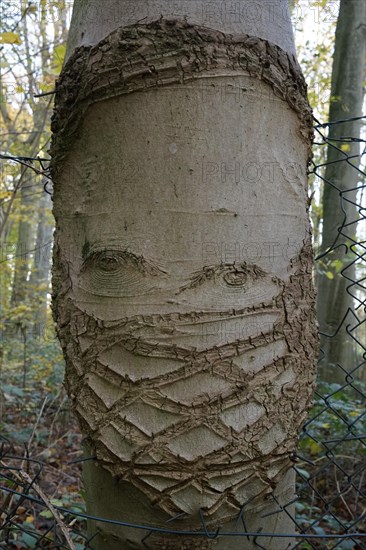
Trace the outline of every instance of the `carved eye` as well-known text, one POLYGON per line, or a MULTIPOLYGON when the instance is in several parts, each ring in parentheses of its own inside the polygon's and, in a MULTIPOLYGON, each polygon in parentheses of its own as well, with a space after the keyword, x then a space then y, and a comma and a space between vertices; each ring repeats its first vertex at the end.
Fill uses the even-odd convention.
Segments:
POLYGON ((191 281, 180 289, 179 289, 178 293, 186 290, 190 288, 194 288, 204 284, 212 280, 216 280, 219 285, 223 286, 223 282, 228 286, 244 289, 248 280, 251 276, 251 272, 245 263, 238 265, 231 265, 233 264, 225 265, 221 264, 214 266, 206 266, 201 270, 194 273, 191 281))
POLYGON ((158 279, 166 273, 150 262, 141 257, 126 251, 110 250, 94 251, 89 255, 84 262, 80 272, 79 281, 80 287, 90 293, 101 296, 120 297, 128 297, 146 294, 155 290, 159 284, 158 279))
POLYGON ((118 271, 120 267, 121 262, 120 259, 107 253, 103 253, 97 260, 96 262, 97 266, 101 271, 105 272, 109 272, 109 273, 118 271))
POLYGON ((243 287, 247 280, 247 275, 244 271, 240 270, 234 270, 227 272, 223 277, 226 283, 230 286, 243 287))

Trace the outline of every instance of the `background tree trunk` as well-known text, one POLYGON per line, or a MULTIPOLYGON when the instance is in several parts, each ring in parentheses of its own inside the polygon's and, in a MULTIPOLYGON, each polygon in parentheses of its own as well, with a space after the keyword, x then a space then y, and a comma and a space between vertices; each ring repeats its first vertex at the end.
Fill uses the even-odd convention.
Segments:
POLYGON ((21 187, 20 191, 21 209, 21 218, 19 222, 17 241, 15 256, 15 263, 14 278, 12 288, 11 306, 14 308, 25 303, 28 296, 28 276, 30 268, 31 258, 31 254, 33 247, 34 240, 33 217, 34 208, 35 204, 34 195, 25 182, 21 187))
MULTIPOLYGON (((178 8, 166 0, 148 2, 109 2, 96 14, 96 3, 76 0, 70 33, 67 62, 57 88, 52 147, 56 235, 53 276, 55 317, 67 363, 66 384, 87 441, 88 452, 98 460, 85 462, 85 481, 89 512, 97 516, 171 529, 202 530, 201 513, 209 530, 291 533, 295 527, 286 512, 276 513, 295 497, 291 456, 313 392, 317 348, 311 275, 312 259, 307 204, 307 168, 313 124, 304 82, 296 60, 287 0, 258 8, 258 2, 237 2, 237 14, 196 1, 181 2, 178 8)), ((156 549, 204 548, 229 549, 258 547, 254 538, 185 536, 152 533, 145 542, 156 549)), ((143 548, 147 532, 96 522, 90 526, 97 549, 143 548)), ((264 537, 257 541, 266 549, 289 549, 292 540, 264 537)))
MULTIPOLYGON (((356 233, 358 214, 356 195, 361 175, 358 171, 360 156, 360 145, 357 141, 361 128, 359 120, 350 120, 344 123, 330 126, 329 131, 330 144, 327 153, 327 164, 324 176, 326 181, 323 192, 323 222, 321 254, 328 252, 319 263, 322 271, 318 274, 318 291, 317 308, 320 331, 326 335, 321 337, 321 347, 325 356, 320 364, 322 380, 344 383, 345 371, 349 372, 356 364, 355 344, 346 329, 358 323, 353 314, 353 297, 357 289, 354 260, 357 256, 348 248, 357 242, 356 233), (355 137, 353 142, 342 142, 342 138, 355 137), (344 275, 334 275, 342 269, 344 275)), ((329 117, 330 122, 362 116, 362 106, 364 95, 365 61, 366 3, 355 0, 341 0, 336 32, 329 117)))
MULTIPOLYGON (((9 165, 4 169, 3 183, 9 194, 5 199, 0 213, 0 237, 4 243, 5 261, 11 254, 11 237, 15 236, 16 248, 14 265, 9 268, 12 273, 12 283, 5 285, 10 289, 5 292, 1 310, 5 320, 7 337, 22 333, 23 340, 33 336, 35 327, 40 323, 39 315, 44 319, 48 284, 45 279, 43 291, 39 286, 35 292, 33 285, 41 275, 49 277, 50 265, 41 267, 38 249, 40 234, 36 237, 34 227, 37 223, 38 211, 45 207, 50 212, 50 200, 43 190, 42 182, 35 177, 33 172, 23 165, 19 174, 17 167, 13 163, 13 186, 9 181, 9 165), (43 302, 40 313, 39 302, 43 302), (36 304, 32 301, 36 296, 36 304)), ((27 76, 22 80, 18 74, 17 86, 9 87, 12 91, 7 98, 5 91, 0 112, 7 131, 1 141, 3 151, 10 154, 16 152, 14 145, 14 135, 19 135, 18 147, 21 143, 21 156, 33 158, 37 157, 42 148, 47 149, 49 137, 45 129, 49 121, 52 107, 50 98, 37 99, 33 96, 48 82, 54 68, 56 54, 47 34, 47 24, 50 32, 50 25, 47 21, 47 4, 43 1, 40 6, 40 17, 36 27, 28 20, 30 6, 23 6, 24 11, 20 22, 21 30, 19 41, 24 46, 24 58, 21 65, 27 76), (16 87, 24 95, 22 108, 17 112, 6 103, 13 97, 16 87), (37 69, 32 50, 35 46, 35 36, 39 49, 40 65, 37 69), (22 116, 27 123, 24 135, 21 129, 22 116), (25 134, 27 139, 22 140, 25 134)), ((51 242, 52 229, 51 225, 46 231, 51 242)), ((59 32, 57 37, 61 41, 62 37, 59 32)), ((40 216, 46 216, 45 210, 40 216)))
POLYGON ((45 192, 40 199, 36 241, 35 248, 34 259, 30 281, 30 287, 33 294, 34 302, 34 322, 33 333, 37 336, 44 336, 46 328, 49 290, 50 286, 50 272, 51 268, 50 255, 53 232, 53 224, 50 218, 51 210, 51 196, 45 192))

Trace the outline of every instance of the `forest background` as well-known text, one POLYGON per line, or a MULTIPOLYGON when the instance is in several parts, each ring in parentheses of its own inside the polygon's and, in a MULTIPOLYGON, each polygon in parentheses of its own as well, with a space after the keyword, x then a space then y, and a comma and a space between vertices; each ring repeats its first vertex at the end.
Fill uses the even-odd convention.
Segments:
MULTIPOLYGON (((48 474, 43 486, 52 504, 84 510, 79 464, 69 464, 80 458, 80 434, 74 420, 63 386, 64 362, 55 331, 50 308, 53 225, 52 208, 52 186, 48 170, 51 120, 55 83, 63 65, 73 1, 20 1, 3 3, 1 9, 0 45, 0 267, 0 435, 11 443, 17 456, 47 462, 48 474)), ((298 0, 290 4, 299 60, 308 85, 310 103, 314 111, 315 122, 326 123, 329 119, 329 109, 338 102, 333 93, 336 78, 342 80, 342 66, 332 80, 332 66, 339 1, 319 0, 298 0)), ((364 349, 348 339, 345 330, 338 334, 339 345, 319 364, 319 395, 333 395, 332 411, 319 416, 323 398, 316 399, 312 413, 313 423, 302 439, 301 450, 315 464, 321 464, 326 454, 322 441, 330 432, 333 438, 343 433, 343 417, 359 419, 359 431, 365 433, 364 400, 353 390, 340 392, 348 371, 363 361, 364 349), (338 358, 344 368, 329 370, 338 358)), ((314 279, 318 285, 327 285, 331 296, 318 303, 319 316, 324 315, 347 294, 348 305, 354 317, 351 323, 358 326, 357 341, 366 342, 366 326, 357 302, 364 303, 364 286, 358 285, 353 298, 349 297, 339 280, 344 269, 351 264, 353 280, 361 281, 366 277, 363 247, 356 262, 352 255, 324 257, 326 222, 335 214, 324 200, 323 178, 327 178, 327 147, 315 144, 313 161, 318 170, 311 170, 309 197, 315 256, 319 258, 314 267, 314 279)), ((357 170, 351 185, 361 187, 354 201, 359 205, 348 216, 355 216, 350 239, 358 243, 366 243, 366 226, 359 222, 359 209, 366 206, 363 190, 365 157, 359 140, 356 144, 343 142, 339 149, 346 157, 356 150, 357 170)), ((313 532, 340 532, 340 524, 333 516, 324 514, 319 499, 309 495, 298 507, 299 525, 311 525, 313 532)), ((31 506, 18 507, 17 523, 28 526, 17 538, 19 548, 35 548, 36 537, 28 533, 44 528, 51 515, 48 509, 42 512, 31 506)), ((346 511, 339 511, 342 521, 351 521, 357 514, 359 500, 356 494, 346 502, 346 511)), ((318 482, 323 496, 331 495, 338 482, 335 474, 318 482)), ((355 466, 365 461, 365 449, 355 444, 354 449, 347 448, 347 456, 351 455, 355 466)), ((301 481, 308 480, 312 473, 306 461, 298 466, 301 481)), ((357 387, 364 395, 366 375, 364 368, 358 370, 357 387)), ((364 126, 358 124, 352 136, 365 140, 364 126)), ((76 533, 74 543, 82 548, 81 540, 76 533)), ((84 528, 83 520, 79 519, 80 531, 84 528)), ((96 13, 101 4, 96 3, 96 13)))

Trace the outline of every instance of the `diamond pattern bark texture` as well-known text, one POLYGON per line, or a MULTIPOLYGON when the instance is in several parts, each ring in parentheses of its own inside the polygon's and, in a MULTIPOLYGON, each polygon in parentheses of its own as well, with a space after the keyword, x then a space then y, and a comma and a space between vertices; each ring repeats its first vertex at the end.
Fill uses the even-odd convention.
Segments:
POLYGON ((224 518, 236 517, 244 501, 260 499, 270 493, 289 466, 290 456, 296 447, 298 433, 310 403, 314 380, 313 369, 308 369, 304 377, 304 366, 314 363, 317 338, 312 332, 313 320, 308 311, 314 297, 310 281, 304 286, 304 276, 309 268, 309 243, 293 263, 290 281, 285 285, 254 266, 229 266, 230 274, 245 275, 246 286, 254 285, 258 276, 274 293, 273 299, 241 309, 206 313, 140 316, 107 323, 89 316, 69 302, 61 309, 62 319, 61 339, 73 342, 72 362, 68 351, 67 385, 84 432, 94 441, 97 459, 115 475, 130 481, 170 514, 181 512, 194 513, 200 508, 224 518), (227 321, 248 321, 248 337, 231 339, 227 321), (226 324, 226 342, 213 347, 205 346, 207 338, 220 336, 220 325, 224 320, 226 324), (192 335, 194 329, 203 340, 201 348, 183 345, 185 338, 192 335), (268 332, 255 332, 259 324, 252 321, 254 317, 267 319, 268 332), (303 335, 310 333, 314 344, 310 353, 303 345, 303 335))

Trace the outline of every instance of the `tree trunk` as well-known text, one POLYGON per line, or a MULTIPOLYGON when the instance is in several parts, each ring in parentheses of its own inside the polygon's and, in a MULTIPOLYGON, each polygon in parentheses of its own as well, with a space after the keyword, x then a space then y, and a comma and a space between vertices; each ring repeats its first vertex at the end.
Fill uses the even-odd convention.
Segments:
POLYGON ((45 335, 47 316, 49 285, 49 279, 51 266, 50 259, 50 254, 53 231, 53 225, 50 219, 51 196, 45 192, 41 198, 39 206, 39 213, 34 258, 34 262, 30 279, 30 287, 33 294, 34 304, 34 319, 33 334, 40 337, 45 335))
MULTIPOLYGON (((53 278, 53 309, 67 364, 66 384, 87 441, 88 453, 97 458, 84 464, 88 511, 97 516, 173 530, 203 531, 201 513, 209 530, 292 533, 295 527, 286 513, 277 511, 295 497, 291 457, 312 396, 317 350, 311 270, 311 240, 307 209, 307 168, 312 132, 312 120, 303 79, 295 57, 287 0, 262 8, 261 17, 250 17, 258 2, 241 1, 238 14, 208 11, 199 1, 181 2, 174 14, 170 2, 110 2, 92 17, 93 2, 75 2, 67 61, 57 87, 52 146, 56 231, 53 278)), ((153 533, 146 540, 147 547, 159 549, 208 548, 258 548, 254 537, 208 537, 153 533)), ((96 522, 90 526, 97 550, 145 548, 146 531, 96 522)), ((282 550, 291 546, 291 539, 257 538, 262 547, 282 550)))
MULTIPOLYGON (((324 356, 321 365, 322 379, 332 382, 344 383, 345 371, 349 371, 356 366, 355 343, 345 329, 358 324, 353 313, 353 297, 357 288, 353 283, 356 279, 354 260, 357 256, 348 248, 357 243, 356 232, 358 213, 356 189, 360 180, 358 169, 360 158, 360 144, 356 141, 360 136, 360 120, 351 120, 344 123, 330 126, 329 133, 330 142, 327 153, 327 164, 324 176, 325 180, 323 195, 323 224, 321 254, 326 254, 320 261, 321 272, 318 276, 318 294, 317 307, 320 330, 325 335, 321 337, 321 346, 324 356), (342 136, 357 138, 354 142, 342 143, 342 136), (336 274, 343 267, 344 275, 336 274)), ((341 0, 337 24, 332 74, 331 98, 329 117, 330 122, 362 116, 362 106, 364 94, 363 85, 365 74, 365 55, 366 3, 358 0, 341 0)))
POLYGON ((21 218, 19 222, 18 229, 14 274, 12 289, 11 306, 14 308, 25 303, 28 293, 28 275, 30 267, 30 260, 34 242, 34 235, 32 219, 33 217, 34 201, 32 189, 24 183, 20 190, 21 212, 21 218))

